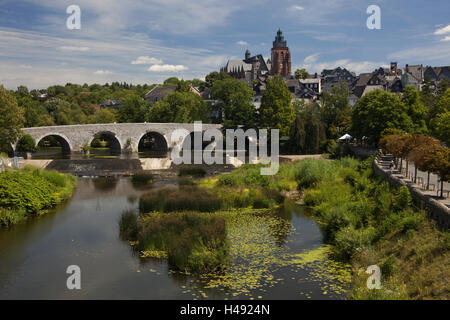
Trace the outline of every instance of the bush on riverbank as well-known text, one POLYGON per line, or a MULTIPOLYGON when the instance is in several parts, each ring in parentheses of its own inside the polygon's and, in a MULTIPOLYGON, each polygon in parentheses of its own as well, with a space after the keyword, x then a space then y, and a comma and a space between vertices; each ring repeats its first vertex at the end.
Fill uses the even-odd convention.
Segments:
POLYGON ((122 215, 119 225, 122 237, 135 243, 136 249, 141 252, 141 256, 150 257, 167 257, 172 269, 197 273, 202 272, 213 272, 221 270, 229 264, 229 245, 226 237, 225 220, 221 217, 191 212, 183 213, 174 212, 161 214, 157 213, 146 214, 139 217, 131 212, 127 212, 122 215))
POLYGON ((9 226, 19 222, 28 216, 42 213, 42 211, 50 208, 61 202, 71 196, 76 184, 76 180, 75 176, 62 174, 52 171, 46 171, 29 167, 22 170, 9 170, 0 174, 0 225, 9 226))
POLYGON ((140 171, 133 174, 131 180, 133 184, 140 184, 142 185, 147 184, 154 181, 154 176, 152 173, 144 171, 140 171))

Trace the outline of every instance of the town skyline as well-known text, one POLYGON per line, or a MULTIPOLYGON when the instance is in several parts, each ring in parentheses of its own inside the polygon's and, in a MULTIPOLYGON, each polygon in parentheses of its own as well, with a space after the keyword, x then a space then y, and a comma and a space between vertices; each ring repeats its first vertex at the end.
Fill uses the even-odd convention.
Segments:
POLYGON ((277 4, 271 1, 262 1, 263 6, 249 9, 249 5, 230 1, 224 4, 214 2, 190 4, 174 1, 164 4, 148 1, 137 4, 113 1, 107 6, 97 6, 86 1, 78 1, 82 14, 80 31, 66 29, 66 3, 56 5, 50 1, 2 2, 0 9, 2 13, 0 21, 0 67, 2 71, 0 81, 7 89, 14 89, 21 84, 33 89, 41 89, 52 85, 69 83, 104 83, 118 81, 136 84, 159 83, 171 76, 187 79, 202 78, 212 71, 218 70, 230 59, 242 59, 246 48, 254 54, 262 54, 266 61, 270 56, 271 43, 278 28, 282 30, 289 45, 292 58, 292 72, 299 68, 306 68, 309 73, 320 73, 324 69, 345 68, 357 74, 371 72, 380 67, 388 68, 391 61, 398 62, 399 67, 417 64, 436 66, 446 66, 450 60, 450 25, 445 13, 448 6, 443 0, 429 7, 404 1, 389 3, 382 1, 352 1, 328 0, 319 4, 303 1, 285 1, 277 4), (381 30, 369 30, 366 26, 367 15, 366 10, 371 3, 381 7, 381 30))

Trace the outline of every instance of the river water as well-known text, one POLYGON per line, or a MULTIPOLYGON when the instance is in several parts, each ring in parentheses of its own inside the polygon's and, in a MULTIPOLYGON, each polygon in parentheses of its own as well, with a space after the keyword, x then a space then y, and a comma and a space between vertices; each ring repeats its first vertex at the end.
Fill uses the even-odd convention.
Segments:
MULTIPOLYGON (((239 290, 235 288, 213 287, 205 290, 205 283, 190 275, 181 275, 170 271, 166 260, 141 260, 128 243, 119 238, 118 218, 126 209, 137 209, 139 197, 145 190, 133 186, 128 178, 111 179, 101 178, 80 178, 76 192, 70 201, 43 216, 31 219, 10 229, 0 229, 0 299, 254 299, 341 299, 345 297, 345 287, 338 278, 342 271, 336 271, 329 259, 316 259, 314 252, 323 249, 322 235, 315 221, 307 217, 307 208, 296 205, 287 207, 274 213, 277 219, 283 219, 290 224, 290 231, 281 242, 267 234, 260 234, 267 239, 265 245, 272 254, 306 254, 306 258, 299 256, 290 263, 276 266, 266 262, 257 263, 235 262, 236 269, 241 270, 235 276, 236 283, 243 283, 239 290), (68 290, 66 284, 67 277, 66 270, 71 264, 81 267, 81 290, 68 290), (253 284, 247 286, 248 274, 258 274, 253 284), (260 267, 265 269, 258 273, 260 267)), ((247 230, 233 230, 236 241, 240 232, 245 235, 247 230)), ((234 243, 235 248, 239 248, 240 243, 234 243)), ((259 228, 260 232, 264 233, 266 229, 259 228)), ((248 228, 243 225, 236 228, 248 228)))

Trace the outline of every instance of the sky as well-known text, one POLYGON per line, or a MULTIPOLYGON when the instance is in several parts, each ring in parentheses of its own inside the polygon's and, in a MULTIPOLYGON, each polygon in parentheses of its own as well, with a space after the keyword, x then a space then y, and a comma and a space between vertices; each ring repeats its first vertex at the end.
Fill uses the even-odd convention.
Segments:
POLYGON ((270 58, 270 50, 278 28, 282 30, 291 52, 292 70, 304 67, 311 73, 340 66, 356 73, 370 72, 381 66, 386 67, 394 60, 402 67, 406 64, 419 64, 437 66, 450 65, 450 0, 260 0, 256 1, 240 0, 73 0, 0 0, 0 83, 10 90, 24 84, 30 89, 46 88, 51 85, 71 83, 88 84, 118 81, 136 84, 162 83, 164 79, 173 76, 185 79, 204 78, 209 72, 218 70, 230 59, 243 58, 246 48, 253 54, 262 54, 266 59, 270 58), (78 5, 81 11, 81 29, 67 29, 66 22, 70 15, 65 12, 70 5, 78 5), (379 6, 381 14, 381 29, 368 29, 366 22, 370 15, 366 9, 371 5, 379 6))

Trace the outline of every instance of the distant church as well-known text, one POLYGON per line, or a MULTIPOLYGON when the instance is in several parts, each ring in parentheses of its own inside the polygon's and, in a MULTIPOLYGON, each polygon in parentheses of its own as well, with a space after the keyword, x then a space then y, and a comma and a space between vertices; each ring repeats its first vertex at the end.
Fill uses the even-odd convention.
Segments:
POLYGON ((221 68, 220 71, 228 73, 231 77, 251 83, 255 80, 261 80, 269 76, 280 75, 285 78, 291 77, 291 57, 290 52, 281 30, 278 30, 271 52, 271 59, 265 60, 261 54, 252 57, 250 51, 247 49, 245 53, 245 59, 241 60, 233 59, 228 61, 225 67, 221 68))

